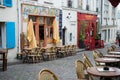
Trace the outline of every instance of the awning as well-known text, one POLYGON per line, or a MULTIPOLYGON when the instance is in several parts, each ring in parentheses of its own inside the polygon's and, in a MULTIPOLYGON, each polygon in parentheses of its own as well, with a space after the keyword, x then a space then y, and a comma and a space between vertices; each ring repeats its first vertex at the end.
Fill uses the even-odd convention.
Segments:
POLYGON ((117 7, 117 6, 120 2, 120 0, 109 0, 111 4, 113 7, 117 7))

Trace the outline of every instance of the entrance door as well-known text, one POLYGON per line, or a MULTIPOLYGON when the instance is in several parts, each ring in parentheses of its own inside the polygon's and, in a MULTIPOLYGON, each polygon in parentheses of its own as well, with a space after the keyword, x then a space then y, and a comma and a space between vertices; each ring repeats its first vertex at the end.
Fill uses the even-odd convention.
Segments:
POLYGON ((39 28, 39 43, 41 47, 44 46, 44 25, 40 25, 39 28))
POLYGON ((63 32, 62 44, 65 45, 65 33, 66 29, 64 28, 62 32, 63 32))

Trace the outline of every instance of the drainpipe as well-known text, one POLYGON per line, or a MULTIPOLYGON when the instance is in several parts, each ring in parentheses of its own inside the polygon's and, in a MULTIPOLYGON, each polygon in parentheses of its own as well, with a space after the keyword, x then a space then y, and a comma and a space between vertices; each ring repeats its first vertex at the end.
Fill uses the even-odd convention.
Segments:
POLYGON ((18 43, 17 48, 17 52, 20 52, 20 34, 19 36, 20 30, 19 32, 20 28, 19 21, 20 20, 19 13, 19 0, 17 0, 17 14, 18 20, 17 18, 18 22, 17 20, 18 29, 17 27, 18 31, 18 34, 17 32, 18 36, 17 35, 18 39, 17 41, 18 41, 17 45, 18 43))
POLYGON ((101 28, 102 26, 102 17, 103 15, 102 14, 103 7, 102 3, 103 5, 103 0, 101 0, 101 28))

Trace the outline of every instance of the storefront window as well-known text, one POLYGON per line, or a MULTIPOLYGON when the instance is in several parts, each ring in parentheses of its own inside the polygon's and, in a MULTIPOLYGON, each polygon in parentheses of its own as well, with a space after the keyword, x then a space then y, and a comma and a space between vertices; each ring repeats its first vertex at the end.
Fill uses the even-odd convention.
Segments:
POLYGON ((44 17, 40 17, 38 18, 39 24, 44 24, 44 17))
POLYGON ((47 25, 46 23, 47 27, 46 25, 47 30, 46 31, 46 35, 48 38, 52 38, 53 36, 53 25, 52 27, 53 22, 53 18, 48 18, 46 19, 47 21, 46 20, 47 25))

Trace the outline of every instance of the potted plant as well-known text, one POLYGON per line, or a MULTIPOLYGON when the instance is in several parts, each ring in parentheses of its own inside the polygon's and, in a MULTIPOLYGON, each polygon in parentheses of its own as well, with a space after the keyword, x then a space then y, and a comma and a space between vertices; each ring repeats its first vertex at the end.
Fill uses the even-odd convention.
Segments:
POLYGON ((84 48, 84 44, 85 34, 85 30, 87 26, 87 22, 83 20, 81 20, 80 23, 80 31, 79 44, 79 48, 84 48))
POLYGON ((96 34, 95 36, 95 40, 100 40, 100 38, 99 34, 96 34))

